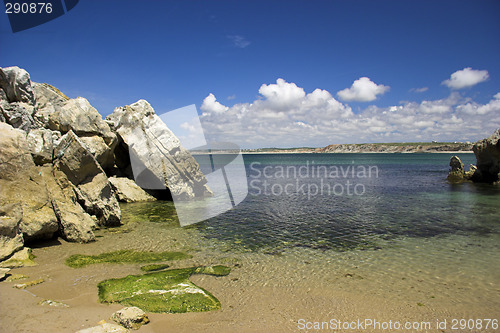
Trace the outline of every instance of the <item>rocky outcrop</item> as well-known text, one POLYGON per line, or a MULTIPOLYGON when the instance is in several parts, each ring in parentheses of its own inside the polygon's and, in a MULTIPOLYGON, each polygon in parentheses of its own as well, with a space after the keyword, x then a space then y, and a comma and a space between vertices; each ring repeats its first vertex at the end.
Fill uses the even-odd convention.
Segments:
POLYGON ((453 156, 450 160, 450 164, 451 169, 448 175, 447 180, 453 183, 459 183, 467 181, 470 181, 476 169, 475 165, 471 165, 469 171, 465 171, 464 165, 458 156, 453 156))
POLYGON ((157 199, 152 196, 146 192, 140 187, 132 180, 128 178, 122 177, 112 177, 108 179, 114 191, 117 195, 119 201, 124 202, 129 202, 154 201, 157 199))
POLYGON ((51 164, 46 167, 37 168, 29 152, 28 145, 25 132, 14 128, 4 123, 0 123, 0 201, 3 205, 20 206, 15 210, 4 210, 2 223, 17 223, 18 233, 23 237, 13 237, 13 226, 3 230, 3 244, 16 249, 25 242, 50 238, 60 231, 63 237, 73 241, 86 242, 94 239, 91 229, 95 224, 89 216, 85 218, 83 210, 77 201, 72 187, 58 185, 63 183, 62 173, 55 179, 51 164), (64 216, 60 209, 56 209, 55 204, 64 207, 64 216), (67 200, 60 196, 60 191, 65 191, 67 200), (75 211, 82 214, 70 214, 75 211), (8 245, 7 238, 12 238, 8 245), (68 229, 68 225, 75 225, 68 229))
POLYGON ((479 182, 494 183, 500 181, 500 129, 498 129, 489 137, 479 141, 474 144, 473 148, 477 161, 477 169, 472 177, 472 181, 479 182))
POLYGON ((94 215, 98 218, 100 224, 104 226, 112 226, 120 224, 121 212, 115 195, 104 171, 93 156, 75 134, 71 131, 64 135, 55 151, 55 166, 65 174, 74 186, 77 194, 78 200, 89 214, 94 215))
POLYGON ((210 191, 206 185, 207 181, 195 160, 189 152, 181 146, 179 141, 155 113, 150 104, 144 100, 140 100, 136 103, 123 107, 116 108, 112 114, 106 117, 106 121, 119 137, 120 143, 124 145, 129 154, 125 156, 115 156, 117 165, 121 164, 125 170, 131 164, 134 179, 140 187, 150 189, 169 189, 173 197, 177 199, 190 199, 210 195, 210 191))
POLYGON ((57 220, 50 204, 50 201, 43 177, 37 171, 29 150, 25 132, 14 128, 4 123, 0 123, 0 202, 3 204, 21 204, 22 210, 22 219, 19 225, 20 230, 24 236, 24 240, 30 240, 44 238, 50 238, 58 229, 57 220))
POLYGON ((12 259, 23 246, 33 241, 50 238, 58 235, 69 241, 80 242, 89 242, 95 239, 93 231, 97 226, 114 226, 120 224, 121 213, 117 198, 124 202, 147 201, 156 200, 129 178, 112 178, 111 183, 106 174, 134 176, 130 157, 139 163, 139 180, 153 181, 153 188, 170 189, 177 197, 189 199, 209 194, 205 178, 195 160, 159 118, 147 102, 142 100, 130 106, 118 108, 106 122, 87 99, 81 97, 70 99, 56 88, 48 84, 31 82, 28 72, 17 67, 0 68, 0 261, 12 259))
POLYGON ((451 151, 456 152, 470 152, 472 149, 472 143, 462 143, 458 142, 456 143, 378 143, 356 144, 335 144, 313 150, 314 152, 321 153, 430 153, 449 152, 451 151))

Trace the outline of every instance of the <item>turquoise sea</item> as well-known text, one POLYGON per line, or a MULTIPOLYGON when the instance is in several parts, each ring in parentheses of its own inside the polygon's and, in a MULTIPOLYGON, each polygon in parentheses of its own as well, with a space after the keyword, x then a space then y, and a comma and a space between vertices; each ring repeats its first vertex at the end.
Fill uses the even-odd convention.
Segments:
MULTIPOLYGON (((107 246, 155 250, 171 249, 172 245, 195 254, 195 264, 216 263, 237 263, 229 283, 217 292, 249 320, 248 310, 236 304, 251 304, 254 312, 272 311, 282 311, 285 324, 295 327, 289 320, 299 316, 328 318, 332 312, 329 307, 338 307, 348 320, 362 313, 388 319, 395 317, 428 319, 432 317, 465 318, 500 316, 500 187, 487 184, 451 184, 446 181, 451 154, 244 154, 249 194, 233 209, 200 223, 180 228, 172 202, 139 203, 122 205, 124 228, 131 233, 107 241, 107 246), (274 292, 281 301, 263 299, 274 292), (352 306, 344 307, 338 304, 339 297, 352 306)), ((466 166, 475 162, 474 154, 458 154, 466 166)))

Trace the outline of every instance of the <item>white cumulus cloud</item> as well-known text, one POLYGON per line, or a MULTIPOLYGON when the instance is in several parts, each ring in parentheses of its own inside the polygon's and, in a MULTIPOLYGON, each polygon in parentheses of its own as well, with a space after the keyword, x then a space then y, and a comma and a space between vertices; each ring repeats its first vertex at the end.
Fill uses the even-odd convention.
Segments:
POLYGON ((485 81, 489 78, 489 74, 487 70, 477 70, 470 68, 472 67, 468 67, 461 70, 459 70, 451 74, 450 78, 442 82, 442 84, 447 86, 452 89, 461 89, 473 86, 477 84, 485 81))
POLYGON ((244 148, 271 147, 295 147, 306 146, 319 147, 335 143, 438 141, 473 141, 486 137, 500 126, 500 118, 493 116, 500 113, 500 93, 494 95, 488 103, 480 104, 455 92, 442 99, 417 102, 406 102, 386 107, 369 106, 365 109, 355 113, 350 106, 335 99, 330 92, 319 88, 309 92, 294 83, 279 79, 275 83, 262 85, 259 90, 260 96, 252 102, 236 104, 228 107, 218 102, 213 94, 207 95, 202 105, 203 114, 200 119, 208 141, 227 141, 235 143, 244 148))
POLYGON ((376 100, 377 96, 389 91, 390 87, 382 85, 383 84, 378 85, 372 81, 367 77, 361 77, 353 82, 352 86, 341 91, 337 92, 339 98, 345 101, 349 101, 368 102, 376 100))
POLYGON ((201 110, 207 112, 213 112, 217 113, 227 111, 228 108, 217 101, 215 96, 211 93, 203 100, 203 102, 201 106, 201 110))

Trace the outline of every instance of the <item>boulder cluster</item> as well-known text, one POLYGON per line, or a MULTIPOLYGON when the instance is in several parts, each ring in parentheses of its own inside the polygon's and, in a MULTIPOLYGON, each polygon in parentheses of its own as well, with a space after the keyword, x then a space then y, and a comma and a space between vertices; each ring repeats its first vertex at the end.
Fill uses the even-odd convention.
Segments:
POLYGON ((189 199, 212 194, 206 185, 206 179, 195 160, 157 115, 147 101, 141 100, 131 105, 118 108, 104 120, 95 108, 85 98, 79 97, 71 99, 50 84, 31 82, 29 72, 17 67, 0 68, 0 261, 8 258, 32 241, 60 236, 71 242, 89 242, 94 240, 93 230, 100 227, 116 226, 121 224, 120 201, 128 202, 154 200, 160 191, 184 199, 189 199), (156 189, 147 193, 143 189, 156 189), (131 158, 137 162, 131 164, 131 158))
POLYGON ((500 184, 500 128, 492 134, 492 135, 485 139, 476 142, 472 148, 477 161, 476 165, 471 165, 469 171, 465 171, 464 166, 460 159, 456 156, 453 156, 450 161, 451 170, 448 176, 448 180, 451 182, 456 183, 467 181, 482 183, 487 183, 500 184))

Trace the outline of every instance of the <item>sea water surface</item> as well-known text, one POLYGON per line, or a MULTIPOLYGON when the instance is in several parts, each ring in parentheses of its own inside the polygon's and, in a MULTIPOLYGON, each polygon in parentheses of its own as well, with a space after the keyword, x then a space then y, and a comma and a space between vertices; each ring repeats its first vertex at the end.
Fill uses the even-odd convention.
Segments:
MULTIPOLYGON (((139 216, 149 224, 142 224, 141 236, 133 239, 145 245, 148 239, 161 237, 158 228, 166 228, 189 247, 197 248, 198 255, 209 260, 231 258, 245 264, 243 269, 249 281, 247 287, 268 285, 271 281, 278 287, 309 286, 321 286, 322 293, 332 289, 358 295, 370 295, 434 309, 451 316, 459 309, 477 316, 489 311, 500 316, 500 187, 487 184, 451 184, 446 180, 451 154, 249 154, 244 157, 249 192, 245 200, 233 209, 198 224, 183 228, 179 227, 173 203, 163 202, 122 205, 124 223, 139 216), (264 262, 265 271, 255 271, 264 262)), ((475 162, 474 154, 458 154, 466 166, 475 162)))

